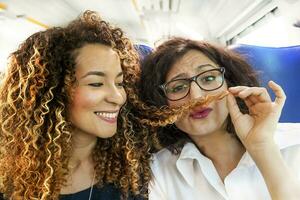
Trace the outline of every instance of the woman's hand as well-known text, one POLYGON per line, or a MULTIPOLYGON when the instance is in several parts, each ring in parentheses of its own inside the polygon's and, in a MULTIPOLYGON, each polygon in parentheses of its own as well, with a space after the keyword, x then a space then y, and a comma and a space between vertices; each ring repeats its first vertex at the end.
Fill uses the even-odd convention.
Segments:
POLYGON ((273 144, 273 136, 285 102, 286 97, 284 91, 279 85, 272 81, 271 80, 268 84, 270 88, 274 91, 276 98, 273 103, 266 89, 262 87, 250 87, 242 86, 232 87, 228 89, 230 93, 227 98, 229 112, 234 126, 238 136, 248 151, 251 149, 259 149, 264 147, 269 144, 273 144), (249 109, 249 114, 242 114, 238 106, 234 97, 238 97, 244 100, 246 104, 249 109))

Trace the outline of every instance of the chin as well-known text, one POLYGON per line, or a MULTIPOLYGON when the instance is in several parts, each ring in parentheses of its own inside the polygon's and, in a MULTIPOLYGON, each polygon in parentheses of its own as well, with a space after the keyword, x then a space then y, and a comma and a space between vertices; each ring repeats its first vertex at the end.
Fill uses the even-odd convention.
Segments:
POLYGON ((199 136, 204 135, 202 136, 207 135, 210 133, 210 130, 204 129, 203 131, 203 128, 198 128, 200 129, 190 129, 186 131, 187 134, 192 135, 197 135, 199 136))
POLYGON ((113 137, 116 133, 118 131, 115 130, 111 130, 113 131, 101 131, 98 135, 97 133, 97 137, 105 139, 105 138, 109 138, 113 137))
POLYGON ((189 135, 200 136, 204 136, 208 135, 218 129, 216 128, 218 127, 211 127, 211 126, 207 124, 199 125, 201 124, 199 124, 193 125, 188 126, 190 127, 182 128, 178 128, 180 129, 189 135))

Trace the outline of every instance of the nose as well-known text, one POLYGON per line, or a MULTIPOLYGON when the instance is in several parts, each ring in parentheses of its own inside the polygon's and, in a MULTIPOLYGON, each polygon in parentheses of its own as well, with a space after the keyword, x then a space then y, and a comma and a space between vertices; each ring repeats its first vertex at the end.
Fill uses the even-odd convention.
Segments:
POLYGON ((106 101, 112 104, 116 105, 120 105, 120 106, 124 104, 126 100, 126 94, 124 89, 123 88, 119 88, 114 85, 110 87, 109 88, 107 92, 106 101))
POLYGON ((198 86, 196 82, 192 81, 194 82, 191 82, 190 89, 190 93, 189 95, 191 99, 194 99, 199 98, 205 95, 204 93, 206 92, 204 91, 198 86))

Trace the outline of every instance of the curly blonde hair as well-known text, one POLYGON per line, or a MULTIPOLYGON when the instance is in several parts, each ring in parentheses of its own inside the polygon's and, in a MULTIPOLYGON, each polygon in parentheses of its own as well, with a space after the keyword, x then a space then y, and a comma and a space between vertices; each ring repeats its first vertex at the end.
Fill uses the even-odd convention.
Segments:
POLYGON ((71 22, 66 28, 52 28, 34 34, 19 46, 18 50, 11 54, 8 71, 1 83, 0 94, 0 164, 1 190, 6 198, 27 200, 32 199, 58 199, 61 188, 66 182, 66 178, 69 173, 68 166, 69 159, 72 152, 71 133, 72 126, 67 117, 67 108, 71 100, 71 92, 75 82, 75 58, 74 51, 88 43, 99 43, 109 46, 118 53, 124 75, 124 87, 128 96, 127 101, 120 113, 118 121, 118 129, 116 135, 108 139, 99 138, 92 153, 92 157, 95 165, 96 177, 99 186, 111 182, 121 189, 124 199, 130 194, 147 196, 147 186, 151 176, 149 164, 150 158, 150 146, 151 138, 145 126, 141 124, 131 111, 137 98, 134 87, 139 78, 139 62, 137 54, 130 40, 124 36, 122 30, 113 27, 108 23, 102 20, 98 14, 92 11, 87 11, 77 19, 71 22))

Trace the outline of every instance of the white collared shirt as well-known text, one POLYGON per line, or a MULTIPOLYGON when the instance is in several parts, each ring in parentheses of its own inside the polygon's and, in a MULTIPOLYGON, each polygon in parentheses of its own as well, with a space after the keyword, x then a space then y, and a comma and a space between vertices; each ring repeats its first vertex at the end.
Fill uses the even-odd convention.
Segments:
MULTIPOLYGON (((150 193, 149 200, 271 200, 267 187, 261 174, 247 151, 242 157, 236 168, 228 174, 223 183, 214 166, 211 160, 203 155, 199 151, 193 143, 186 143, 179 155, 173 155, 169 150, 164 149, 153 155, 153 161, 152 166, 153 178, 149 186, 150 193)), ((281 150, 283 158, 292 172, 300 180, 300 123, 279 123, 274 139, 281 150)))

